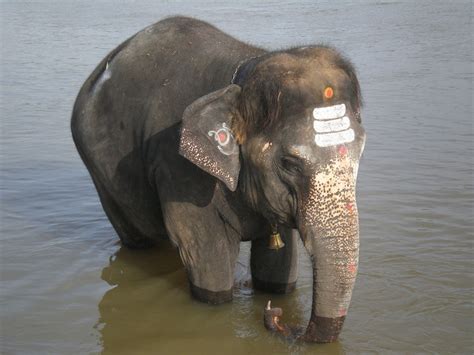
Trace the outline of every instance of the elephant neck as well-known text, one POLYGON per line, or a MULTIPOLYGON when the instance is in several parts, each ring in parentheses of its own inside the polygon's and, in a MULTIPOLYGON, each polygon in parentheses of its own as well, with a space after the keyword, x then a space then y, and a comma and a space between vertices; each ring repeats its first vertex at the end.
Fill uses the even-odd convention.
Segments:
POLYGON ((252 171, 252 167, 248 166, 248 162, 243 153, 244 153, 246 147, 243 145, 241 148, 241 170, 240 170, 238 186, 236 191, 240 196, 241 199, 246 206, 253 211, 257 213, 262 210, 259 204, 258 187, 258 180, 255 173, 252 171))
POLYGON ((241 240, 244 241, 250 240, 259 235, 261 230, 265 228, 268 224, 264 217, 252 207, 247 198, 241 189, 241 184, 240 180, 237 189, 233 192, 226 188, 224 184, 220 182, 220 188, 224 201, 218 202, 221 198, 215 198, 216 206, 219 212, 220 218, 224 220, 231 228, 234 231, 239 235, 241 240), (228 206, 230 208, 224 208, 224 204, 228 206))

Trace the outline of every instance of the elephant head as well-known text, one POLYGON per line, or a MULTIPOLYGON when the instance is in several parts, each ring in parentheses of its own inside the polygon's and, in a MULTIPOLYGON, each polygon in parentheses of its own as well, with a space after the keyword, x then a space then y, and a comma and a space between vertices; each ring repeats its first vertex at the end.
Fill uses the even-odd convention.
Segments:
POLYGON ((284 224, 299 230, 301 238, 312 259, 313 271, 313 300, 311 317, 303 337, 306 341, 329 342, 336 340, 341 330, 349 305, 358 267, 359 241, 359 230, 355 191, 358 166, 365 142, 365 134, 360 117, 361 98, 359 84, 351 64, 330 47, 314 46, 267 54, 244 63, 238 70, 231 85, 201 98, 188 107, 184 115, 180 150, 181 154, 225 183, 230 190, 240 190, 251 206, 273 223, 284 224))

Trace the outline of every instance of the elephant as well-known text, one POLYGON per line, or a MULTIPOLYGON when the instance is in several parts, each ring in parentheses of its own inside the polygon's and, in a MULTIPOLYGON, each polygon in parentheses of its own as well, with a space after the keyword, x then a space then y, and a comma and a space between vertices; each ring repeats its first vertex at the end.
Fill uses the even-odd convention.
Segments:
POLYGON ((297 244, 299 237, 311 258, 313 272, 313 294, 310 320, 304 331, 294 332, 291 327, 279 323, 281 308, 264 307, 265 325, 268 329, 303 341, 323 343, 337 341, 347 313, 357 273, 359 254, 359 222, 355 191, 358 168, 366 137, 361 121, 362 96, 355 70, 349 60, 329 45, 314 45, 271 51, 244 43, 201 20, 178 16, 164 19, 138 32, 107 55, 83 84, 74 104, 71 121, 72 136, 80 156, 90 174, 105 212, 123 244, 131 248, 146 248, 165 238, 176 246, 186 271, 192 296, 203 303, 218 304, 232 300, 234 271, 241 241, 251 241, 250 263, 253 287, 269 293, 288 293, 295 289, 297 278, 297 244), (277 250, 268 248, 268 235, 279 235, 285 246, 277 250))

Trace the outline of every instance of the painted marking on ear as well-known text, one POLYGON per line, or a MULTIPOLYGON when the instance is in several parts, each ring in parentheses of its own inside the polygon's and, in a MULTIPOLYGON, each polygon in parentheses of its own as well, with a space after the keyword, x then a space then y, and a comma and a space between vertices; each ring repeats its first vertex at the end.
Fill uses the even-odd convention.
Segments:
POLYGON ((215 140, 216 139, 220 146, 224 146, 228 144, 230 140, 230 136, 229 132, 224 129, 220 129, 216 132, 215 136, 215 140))
POLYGON ((338 104, 338 105, 316 108, 313 111, 314 122, 313 123, 313 127, 315 131, 315 143, 321 147, 327 147, 352 142, 355 137, 355 133, 350 127, 350 120, 346 115, 346 108, 345 104, 338 104))
POLYGON ((232 133, 225 123, 222 123, 222 127, 216 130, 212 130, 208 132, 209 136, 214 138, 214 140, 218 143, 217 147, 222 154, 227 155, 236 154, 238 151, 237 145, 235 144, 235 140, 232 133))

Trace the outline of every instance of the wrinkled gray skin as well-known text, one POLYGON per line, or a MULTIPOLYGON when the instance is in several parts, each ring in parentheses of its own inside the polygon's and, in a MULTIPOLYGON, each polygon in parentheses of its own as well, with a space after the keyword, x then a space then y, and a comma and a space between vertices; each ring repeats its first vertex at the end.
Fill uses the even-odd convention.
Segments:
MULTIPOLYGON (((193 296, 204 302, 219 303, 231 300, 235 265, 241 241, 252 241, 251 264, 254 287, 266 291, 284 293, 293 290, 296 280, 296 237, 300 236, 313 261, 314 289, 311 319, 302 339, 315 342, 334 342, 341 330, 350 300, 358 263, 358 218, 355 200, 355 186, 358 163, 363 149, 365 134, 360 122, 360 97, 359 86, 351 65, 329 47, 313 46, 270 53, 238 41, 206 23, 188 18, 176 17, 164 20, 141 31, 114 50, 101 62, 84 84, 75 103, 71 124, 73 137, 78 150, 93 179, 105 211, 124 245, 134 248, 146 247, 163 238, 169 238, 178 248, 187 271, 193 296), (322 147, 315 143, 313 108, 343 104, 356 138, 349 142, 322 147), (278 251, 266 249, 272 224, 277 224, 286 246, 278 251), (323 92, 328 85, 335 89, 333 98, 325 98, 323 92)), ((289 328, 278 323, 281 313, 270 308, 265 311, 267 328, 290 336, 289 328)))

